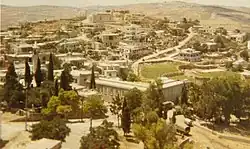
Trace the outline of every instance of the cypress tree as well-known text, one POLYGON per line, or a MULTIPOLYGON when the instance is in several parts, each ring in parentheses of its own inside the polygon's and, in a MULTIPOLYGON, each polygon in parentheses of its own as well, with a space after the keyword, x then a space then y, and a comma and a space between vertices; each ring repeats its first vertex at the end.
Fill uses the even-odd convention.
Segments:
POLYGON ((29 88, 31 84, 32 80, 32 77, 30 71, 30 67, 28 63, 28 61, 26 58, 25 65, 25 83, 27 88, 29 88))
POLYGON ((18 77, 15 71, 15 68, 13 63, 10 63, 7 70, 5 78, 6 78, 4 86, 4 100, 7 101, 9 107, 16 107, 20 108, 20 100, 21 102, 24 98, 22 97, 24 97, 22 93, 22 85, 18 82, 17 77, 18 77))
POLYGON ((60 78, 60 87, 66 91, 66 90, 70 90, 69 87, 69 81, 67 76, 66 75, 65 71, 66 70, 62 71, 60 78))
POLYGON ((42 80, 43 82, 43 78, 41 70, 41 65, 39 57, 38 58, 37 63, 37 67, 35 73, 35 79, 37 87, 40 87, 41 85, 42 80))
POLYGON ((130 113, 129 109, 127 105, 127 101, 128 100, 124 99, 122 111, 121 123, 124 134, 125 135, 130 132, 130 128, 131 122, 130 117, 130 113))
POLYGON ((55 81, 55 96, 58 96, 59 91, 58 80, 57 78, 55 81))
POLYGON ((95 89, 96 87, 95 79, 94 68, 94 64, 92 67, 91 79, 90 82, 90 89, 95 89))
POLYGON ((53 60, 52 53, 50 53, 49 61, 48 68, 48 80, 50 81, 54 81, 54 77, 53 72, 54 68, 53 67, 53 60))
POLYGON ((187 90, 185 82, 183 85, 181 99, 181 104, 187 104, 188 102, 188 95, 187 90))

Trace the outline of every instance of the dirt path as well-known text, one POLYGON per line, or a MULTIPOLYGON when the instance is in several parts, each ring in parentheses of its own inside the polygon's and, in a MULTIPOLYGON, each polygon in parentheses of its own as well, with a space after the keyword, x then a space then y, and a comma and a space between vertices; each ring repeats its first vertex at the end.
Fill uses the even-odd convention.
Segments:
POLYGON ((209 147, 211 149, 245 149, 249 148, 250 144, 243 143, 238 141, 233 141, 219 138, 218 135, 212 133, 195 126, 191 130, 192 138, 195 140, 196 144, 196 148, 202 149, 206 149, 206 147, 209 147))

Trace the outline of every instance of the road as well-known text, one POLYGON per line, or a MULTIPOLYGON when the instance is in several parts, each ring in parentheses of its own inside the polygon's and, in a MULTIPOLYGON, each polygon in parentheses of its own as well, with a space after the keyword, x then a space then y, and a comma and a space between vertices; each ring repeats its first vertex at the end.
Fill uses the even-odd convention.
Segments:
POLYGON ((170 56, 174 55, 179 52, 178 48, 179 49, 183 46, 194 37, 195 34, 196 36, 196 33, 193 33, 190 27, 189 30, 190 33, 189 33, 187 38, 180 42, 179 43, 177 46, 165 49, 166 50, 162 50, 156 53, 154 53, 150 55, 145 56, 141 58, 132 64, 132 67, 131 67, 134 73, 138 75, 139 75, 138 72, 139 74, 138 67, 139 69, 139 64, 145 60, 147 60, 158 56, 162 54, 167 53, 170 51, 174 51, 172 50, 176 49, 175 53, 171 54, 170 56))

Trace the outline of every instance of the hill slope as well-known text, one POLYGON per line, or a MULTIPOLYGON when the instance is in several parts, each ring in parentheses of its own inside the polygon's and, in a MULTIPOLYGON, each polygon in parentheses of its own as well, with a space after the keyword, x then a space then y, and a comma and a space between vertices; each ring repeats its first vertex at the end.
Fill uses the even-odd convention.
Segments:
POLYGON ((3 5, 1 5, 1 27, 4 28, 11 24, 18 24, 19 22, 30 21, 37 21, 46 19, 48 20, 52 19, 69 18, 70 18, 78 15, 84 11, 78 8, 69 7, 51 6, 44 6, 46 5, 40 6, 20 7, 15 7, 3 5))
POLYGON ((201 23, 204 24, 216 27, 219 26, 223 26, 228 29, 232 29, 237 28, 250 32, 250 8, 246 7, 228 7, 216 6, 202 5, 198 4, 175 1, 176 2, 154 3, 132 4, 128 5, 114 6, 94 6, 82 8, 67 7, 51 6, 43 6, 21 7, 1 6, 1 24, 3 28, 10 24, 15 24, 22 21, 34 21, 46 19, 51 19, 68 18, 73 17, 80 14, 84 12, 84 10, 88 9, 88 12, 96 11, 100 11, 108 9, 126 9, 132 12, 140 12, 155 17, 168 17, 175 20, 179 20, 184 17, 201 20, 201 23))

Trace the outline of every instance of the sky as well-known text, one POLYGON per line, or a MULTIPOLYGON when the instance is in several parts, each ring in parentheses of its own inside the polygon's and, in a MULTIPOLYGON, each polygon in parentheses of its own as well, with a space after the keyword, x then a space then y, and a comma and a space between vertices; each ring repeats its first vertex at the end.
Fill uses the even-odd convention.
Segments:
MULTIPOLYGON (((2 5, 3 4, 5 5, 24 6, 43 5, 50 5, 65 6, 82 7, 92 5, 121 5, 125 4, 144 3, 158 2, 171 1, 176 1, 174 0, 0 0, 2 5)), ((178 1, 191 2, 202 4, 215 5, 235 6, 241 6, 250 7, 250 0, 180 0, 178 1)))

